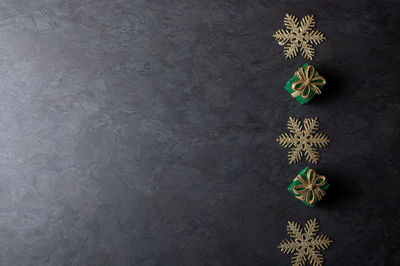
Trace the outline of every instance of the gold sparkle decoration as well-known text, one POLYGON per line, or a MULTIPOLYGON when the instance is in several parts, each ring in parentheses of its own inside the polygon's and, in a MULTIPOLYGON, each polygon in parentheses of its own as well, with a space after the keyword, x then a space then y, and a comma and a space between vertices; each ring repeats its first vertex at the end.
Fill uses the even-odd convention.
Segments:
POLYGON ((299 181, 301 184, 293 186, 293 192, 299 196, 295 198, 306 201, 308 204, 312 205, 321 200, 324 195, 325 197, 326 193, 322 188, 327 182, 326 177, 322 175, 317 174, 314 169, 308 169, 307 174, 307 178, 305 178, 299 174, 295 179, 295 181, 299 181))
POLYGON ((316 235, 319 230, 319 225, 316 218, 307 222, 303 230, 299 224, 295 222, 288 222, 287 229, 288 234, 292 239, 286 239, 281 242, 278 247, 283 253, 288 254, 294 253, 294 255, 291 259, 291 264, 294 266, 305 266, 308 260, 312 266, 322 266, 324 261, 321 252, 318 250, 325 250, 331 245, 333 241, 329 237, 325 235, 316 235))
POLYGON ((292 83, 292 88, 294 92, 290 94, 295 98, 300 95, 307 100, 310 96, 312 91, 317 94, 321 94, 322 92, 318 86, 323 86, 326 84, 326 80, 323 77, 322 78, 312 65, 308 65, 304 71, 302 66, 294 74, 300 79, 297 81, 292 83))
POLYGON ((286 148, 288 147, 291 148, 288 153, 289 164, 296 163, 301 160, 304 154, 309 162, 317 164, 319 160, 319 152, 316 147, 321 148, 326 147, 330 142, 329 137, 322 133, 316 133, 319 127, 318 118, 308 118, 304 119, 303 124, 296 118, 289 117, 289 120, 287 124, 289 130, 291 134, 285 133, 280 135, 277 140, 279 144, 286 148))
POLYGON ((286 58, 292 58, 298 55, 299 48, 303 56, 307 59, 312 60, 315 54, 315 50, 312 44, 316 45, 322 43, 326 38, 323 33, 317 30, 312 30, 315 26, 315 20, 314 15, 308 15, 302 18, 299 25, 298 18, 290 14, 286 14, 284 20, 284 24, 287 29, 281 29, 275 32, 276 33, 272 36, 278 41, 279 45, 286 45, 284 48, 284 53, 286 58))

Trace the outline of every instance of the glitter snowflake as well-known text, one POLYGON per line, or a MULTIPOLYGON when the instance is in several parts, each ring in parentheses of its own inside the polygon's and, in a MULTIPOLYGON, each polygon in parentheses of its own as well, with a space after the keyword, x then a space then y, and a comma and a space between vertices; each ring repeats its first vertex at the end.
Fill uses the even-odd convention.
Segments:
POLYGON ((329 138, 325 134, 319 133, 315 134, 317 129, 318 131, 319 123, 317 118, 308 118, 304 119, 303 124, 296 118, 289 117, 288 128, 291 134, 286 134, 288 133, 281 134, 277 140, 282 147, 292 147, 288 154, 289 164, 296 163, 303 157, 303 153, 305 154, 306 158, 309 162, 317 164, 319 159, 319 153, 316 147, 322 148, 327 146, 330 142, 329 138))
POLYGON ((298 54, 298 50, 300 49, 304 57, 310 60, 314 58, 315 51, 311 44, 317 45, 321 43, 326 39, 323 33, 317 30, 310 30, 315 27, 315 20, 314 15, 308 15, 303 17, 299 26, 298 18, 290 14, 286 14, 284 21, 284 23, 287 29, 280 29, 273 35, 280 45, 288 44, 284 48, 284 53, 286 58, 293 58, 298 54))
POLYGON ((297 222, 288 222, 287 228, 288 234, 294 239, 286 239, 281 242, 278 247, 283 253, 287 254, 294 253, 294 255, 291 260, 292 266, 305 266, 308 260, 312 266, 323 266, 323 257, 319 250, 325 250, 331 245, 333 241, 329 237, 325 235, 315 235, 319 231, 319 227, 317 219, 313 219, 308 221, 305 226, 304 231, 297 222))

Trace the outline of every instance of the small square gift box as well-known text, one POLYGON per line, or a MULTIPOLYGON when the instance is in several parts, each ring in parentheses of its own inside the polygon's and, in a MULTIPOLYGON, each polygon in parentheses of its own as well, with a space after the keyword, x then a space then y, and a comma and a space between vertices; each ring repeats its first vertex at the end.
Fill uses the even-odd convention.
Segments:
POLYGON ((300 103, 303 104, 307 103, 317 94, 321 94, 321 90, 324 86, 326 84, 326 80, 316 71, 314 67, 306 63, 300 68, 296 71, 294 76, 287 82, 284 88, 287 91, 300 103))
POLYGON ((311 169, 307 167, 302 169, 290 185, 288 189, 296 198, 300 200, 305 204, 313 208, 322 197, 326 195, 326 191, 330 186, 325 176, 317 174, 314 169, 311 169))

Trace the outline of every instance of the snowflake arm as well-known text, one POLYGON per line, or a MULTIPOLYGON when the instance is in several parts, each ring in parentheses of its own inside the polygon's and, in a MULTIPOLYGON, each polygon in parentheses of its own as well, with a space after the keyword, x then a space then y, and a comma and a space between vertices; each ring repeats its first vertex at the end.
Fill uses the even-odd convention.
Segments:
POLYGON ((326 250, 332 243, 333 242, 328 236, 324 235, 318 235, 311 241, 311 245, 312 244, 314 248, 319 249, 326 250))
POLYGON ((322 133, 317 133, 310 139, 310 143, 320 148, 326 147, 330 142, 330 140, 327 135, 326 135, 322 133))
POLYGON ((284 47, 284 50, 285 58, 294 58, 297 54, 298 52, 298 48, 296 44, 294 43, 289 43, 288 45, 284 47))
POLYGON ((323 33, 317 30, 312 30, 308 36, 309 43, 310 42, 317 45, 318 44, 322 43, 326 38, 323 33))
POLYGON ((313 134, 315 133, 319 126, 319 122, 317 118, 315 117, 316 118, 307 119, 309 118, 304 119, 304 130, 306 135, 313 134))
POLYGON ((321 253, 317 250, 312 250, 308 256, 308 258, 310 262, 313 266, 322 266, 323 264, 323 257, 321 253))
POLYGON ((298 19, 298 18, 293 15, 289 14, 286 14, 284 20, 284 24, 288 30, 294 31, 297 30, 299 26, 298 19))
POLYGON ((292 253, 301 245, 295 241, 291 239, 284 239, 278 246, 278 247, 283 253, 288 254, 292 253))
POLYGON ((279 45, 283 45, 290 41, 291 36, 290 32, 289 32, 286 30, 281 29, 281 30, 276 31, 276 33, 272 36, 278 41, 279 45))
POLYGON ((301 27, 303 31, 308 31, 315 27, 316 22, 315 21, 314 15, 308 15, 304 17, 303 17, 300 23, 301 27))
POLYGON ((291 257, 291 262, 293 266, 305 266, 307 261, 307 258, 305 254, 303 253, 297 252, 297 254, 296 252, 292 258, 291 257))
POLYGON ((288 153, 289 164, 296 163, 300 161, 303 155, 302 148, 301 144, 296 146, 291 148, 291 149, 288 153))
POLYGON ((288 234, 292 237, 296 239, 302 236, 302 231, 301 227, 298 223, 289 221, 287 227, 288 234))
POLYGON ((290 134, 284 133, 285 134, 281 134, 277 140, 282 146, 286 148, 287 147, 291 147, 296 144, 296 140, 294 136, 290 134))
POLYGON ((320 157, 319 156, 318 150, 315 148, 310 146, 306 147, 306 148, 304 152, 307 160, 312 163, 317 164, 319 160, 320 157))
POLYGON ((307 239, 314 237, 319 230, 319 227, 317 219, 316 218, 311 220, 310 220, 306 223, 304 231, 305 231, 305 235, 307 239))
POLYGON ((315 54, 315 50, 312 46, 311 44, 307 43, 303 43, 302 48, 302 53, 303 57, 308 58, 306 59, 312 60, 315 54))
POLYGON ((289 120, 287 124, 288 128, 291 133, 298 133, 303 130, 301 123, 297 118, 289 117, 289 120))

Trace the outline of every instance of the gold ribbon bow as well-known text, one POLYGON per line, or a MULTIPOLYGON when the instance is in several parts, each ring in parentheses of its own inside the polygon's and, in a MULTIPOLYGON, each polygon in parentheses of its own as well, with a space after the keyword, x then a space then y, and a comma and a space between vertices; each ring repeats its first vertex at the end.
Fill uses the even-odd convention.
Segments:
POLYGON ((295 82, 292 84, 292 88, 294 92, 290 94, 295 98, 301 94, 303 98, 307 99, 308 98, 310 97, 311 91, 313 91, 317 94, 321 94, 321 91, 318 86, 321 86, 326 84, 326 80, 321 76, 318 75, 318 72, 316 72, 314 67, 310 65, 308 65, 304 70, 302 67, 298 69, 295 74, 300 80, 295 82))
POLYGON ((324 195, 326 195, 325 191, 321 187, 327 183, 326 177, 321 175, 317 175, 314 169, 309 169, 307 173, 307 179, 299 175, 294 180, 299 180, 302 184, 294 186, 293 190, 295 194, 298 194, 297 198, 301 200, 305 200, 309 204, 311 205, 320 200, 321 200, 324 195))

